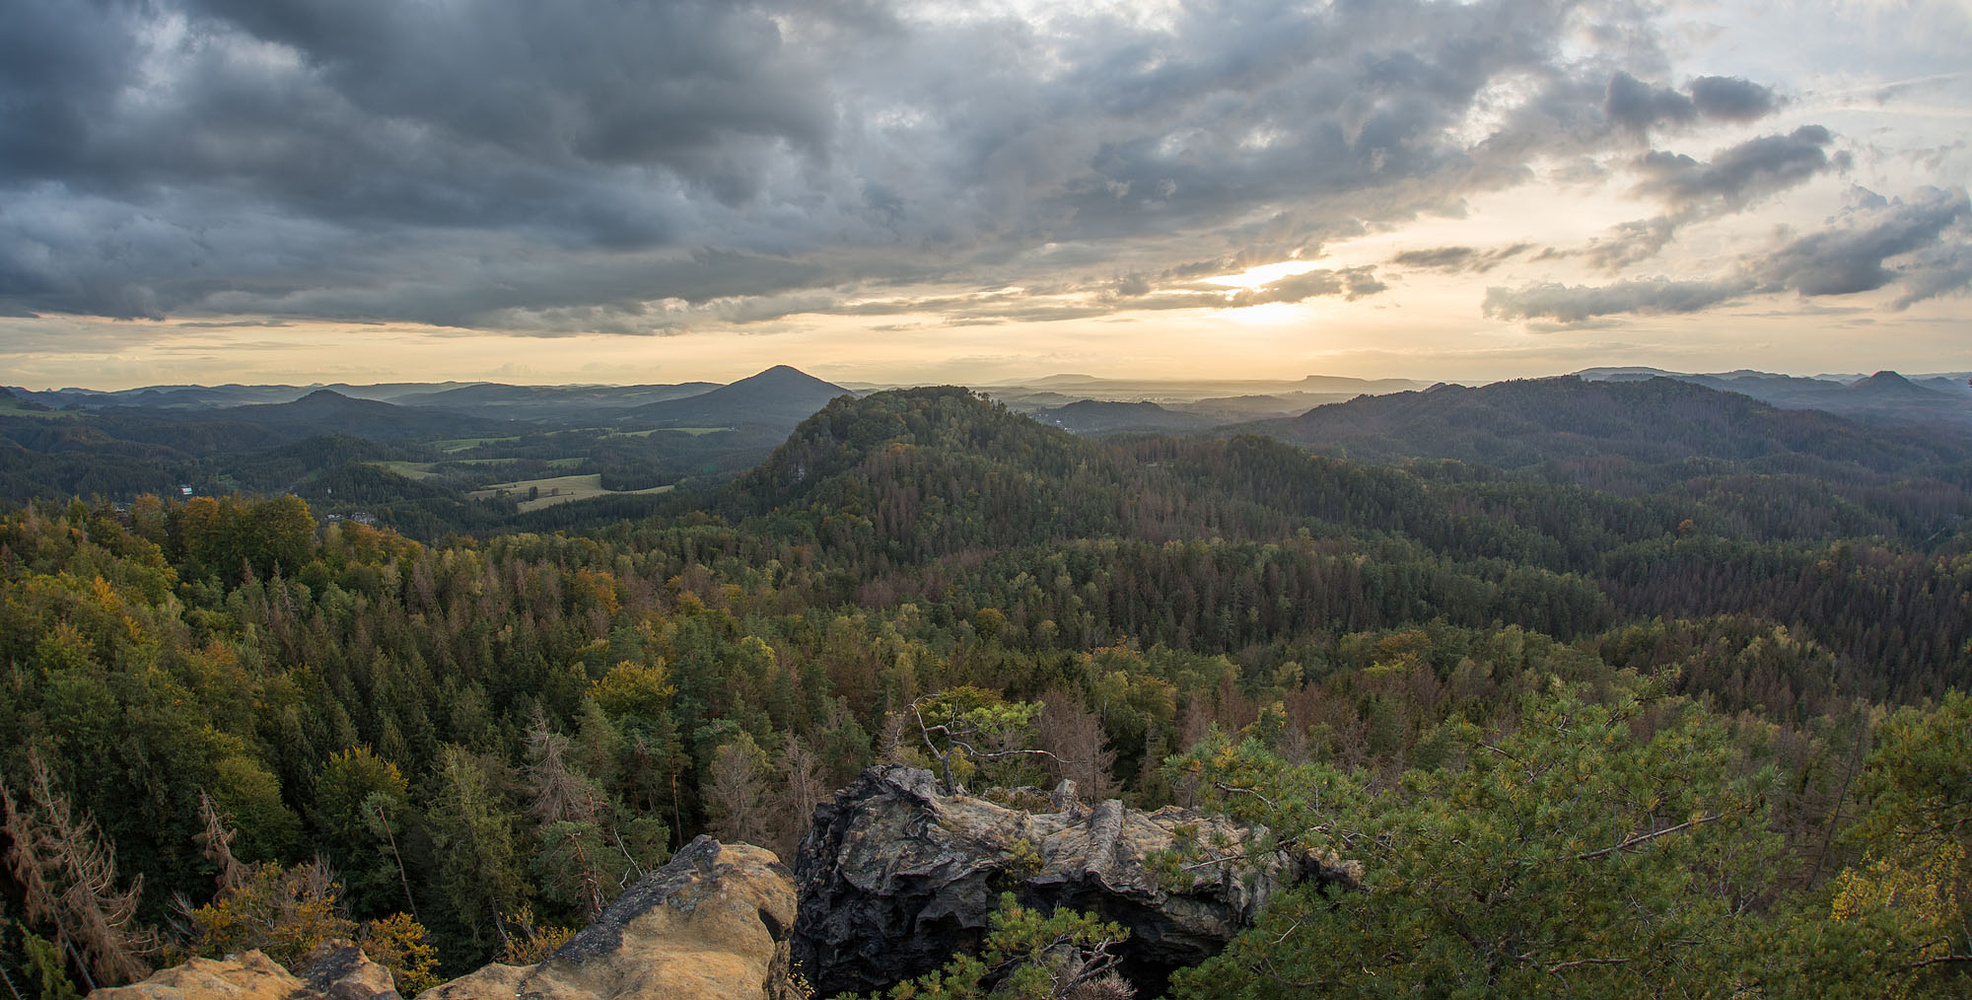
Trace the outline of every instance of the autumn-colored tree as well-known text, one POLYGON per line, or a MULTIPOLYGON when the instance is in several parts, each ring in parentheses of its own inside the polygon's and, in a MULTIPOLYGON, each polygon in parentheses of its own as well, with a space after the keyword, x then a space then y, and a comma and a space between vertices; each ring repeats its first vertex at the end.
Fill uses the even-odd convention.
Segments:
POLYGON ((367 957, 391 971, 397 990, 401 996, 412 996, 439 984, 438 956, 428 931, 409 914, 400 913, 364 923, 356 940, 367 957))
POLYGON ((325 940, 354 937, 357 925, 341 914, 339 884, 325 861, 320 859, 288 868, 268 862, 253 867, 244 882, 234 889, 222 892, 213 902, 193 909, 186 915, 189 929, 183 949, 194 956, 217 957, 257 948, 277 962, 291 967, 325 940))

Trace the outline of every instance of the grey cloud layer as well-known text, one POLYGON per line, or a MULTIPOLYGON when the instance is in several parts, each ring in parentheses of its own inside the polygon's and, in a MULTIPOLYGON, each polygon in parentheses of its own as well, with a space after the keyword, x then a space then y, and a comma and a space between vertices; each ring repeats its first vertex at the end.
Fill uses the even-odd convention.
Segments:
MULTIPOLYGON (((1206 259, 1227 267, 1283 260, 1364 228, 1457 207, 1464 195, 1525 181, 1531 157, 1630 146, 1642 131, 1758 119, 1779 103, 1768 88, 1736 77, 1698 77, 1677 90, 1626 73, 1642 35, 1584 55, 1562 45, 1583 23, 1629 24, 1639 16, 1625 4, 1519 0, 1310 5, 1277 0, 1201 1, 1138 18, 1060 10, 1034 23, 976 8, 957 18, 904 2, 489 0, 413 5, 375 0, 12 0, 0 53, 0 311, 148 316, 243 313, 419 322, 550 334, 591 330, 637 334, 846 308, 885 283, 943 284, 920 308, 1042 278, 1080 289, 1135 273, 1141 288, 1058 310, 1232 305, 1381 291, 1372 271, 1320 271, 1246 293, 1205 293, 1179 265, 1206 259), (1501 109, 1489 87, 1503 79, 1535 82, 1531 98, 1501 109), (1469 114, 1502 112, 1491 134, 1459 138, 1469 114)), ((1704 164, 1664 163, 1651 177, 1668 205, 1755 198, 1813 165, 1763 148, 1704 164)), ((1798 132, 1786 139, 1799 157, 1820 151, 1798 132)))
POLYGON ((1850 162, 1847 153, 1828 154, 1835 138, 1826 127, 1810 124, 1785 135, 1760 136, 1717 152, 1709 163, 1684 154, 1652 150, 1639 157, 1635 167, 1641 178, 1633 193, 1662 202, 1666 214, 1622 224, 1608 237, 1595 242, 1586 253, 1592 265, 1613 271, 1653 257, 1674 239, 1681 226, 1735 212, 1832 170, 1846 169, 1850 162))
POLYGON ((1687 86, 1687 92, 1645 83, 1627 73, 1619 72, 1609 82, 1604 106, 1611 120, 1626 128, 1641 132, 1650 129, 1688 125, 1702 118, 1738 122, 1749 122, 1763 117, 1774 110, 1778 102, 1771 89, 1742 78, 1707 76, 1694 79, 1687 86))
POLYGON ((1965 191, 1930 189, 1907 201, 1885 199, 1868 191, 1828 229, 1791 239, 1772 250, 1743 259, 1735 275, 1711 281, 1631 280, 1596 286, 1538 283, 1516 288, 1490 287, 1483 303, 1484 314, 1499 319, 1551 319, 1563 323, 1578 323, 1601 316, 1695 312, 1753 294, 1793 291, 1805 297, 1853 294, 1896 285, 1902 290, 1892 306, 1902 309, 1927 298, 1963 291, 1972 286, 1972 230, 1972 206, 1965 191))

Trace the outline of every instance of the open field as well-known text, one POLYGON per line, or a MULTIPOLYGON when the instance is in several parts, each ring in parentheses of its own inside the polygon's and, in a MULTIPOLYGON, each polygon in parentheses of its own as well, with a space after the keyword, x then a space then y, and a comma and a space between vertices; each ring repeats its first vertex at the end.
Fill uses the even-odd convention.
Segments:
POLYGON ((601 486, 601 474, 586 474, 526 480, 492 485, 468 494, 469 499, 486 499, 501 496, 519 496, 518 509, 524 513, 557 504, 619 493, 663 493, 673 489, 671 484, 633 491, 608 491, 601 486))
POLYGON ((448 453, 453 453, 490 444, 511 442, 520 440, 519 436, 504 437, 448 439, 432 442, 432 446, 448 453))
POLYGON ((419 481, 431 478, 434 474, 429 463, 422 463, 403 461, 381 461, 372 464, 387 471, 406 478, 419 481))
POLYGON ((0 395, 0 416, 18 417, 34 419, 51 420, 72 419, 74 414, 48 409, 34 409, 24 406, 20 400, 10 396, 0 395))

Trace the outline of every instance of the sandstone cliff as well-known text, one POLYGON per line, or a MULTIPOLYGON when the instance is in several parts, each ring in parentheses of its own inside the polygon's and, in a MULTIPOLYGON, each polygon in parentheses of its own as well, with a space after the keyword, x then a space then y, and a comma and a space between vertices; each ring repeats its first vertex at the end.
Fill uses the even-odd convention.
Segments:
POLYGON ((534 966, 493 965, 419 994, 417 1000, 648 1000, 721 1000, 753 997, 768 1000, 798 1000, 791 983, 787 934, 795 915, 795 897, 789 872, 769 850, 742 844, 724 845, 703 835, 680 850, 670 863, 625 892, 591 925, 544 962, 534 966))
MULTIPOLYGON (((788 935, 796 910, 791 874, 770 851, 747 845, 724 845, 702 836, 679 851, 670 863, 624 892, 595 922, 545 961, 533 966, 492 965, 419 994, 418 1000, 661 1000, 799 1000, 791 981, 788 935)), ((221 960, 195 959, 128 986, 95 990, 89 1000, 401 1000, 388 973, 347 942, 333 942, 313 953, 299 978, 255 950, 221 960)))
POLYGON ((1149 995, 1158 995, 1171 971, 1212 956, 1256 916, 1272 892, 1307 877, 1354 883, 1354 870, 1333 858, 1286 850, 1260 850, 1266 831, 1170 806, 1147 814, 1112 800, 1085 809, 1059 789, 1047 811, 1029 812, 968 795, 943 795, 930 771, 895 766, 873 768, 819 809, 795 860, 800 902, 792 943, 797 966, 821 995, 875 989, 938 967, 955 951, 977 945, 1003 890, 1012 890, 1025 904, 1090 911, 1130 929, 1131 939, 1120 948, 1123 974, 1149 995), (1154 868, 1152 856, 1197 844, 1189 858, 1226 857, 1225 863, 1154 868))
MULTIPOLYGON (((714 998, 800 999, 797 968, 821 996, 878 989, 938 967, 956 951, 976 947, 1004 890, 1033 906, 1089 911, 1130 929, 1119 970, 1148 997, 1161 992, 1171 971, 1215 955, 1284 886, 1308 878, 1354 885, 1357 873, 1334 858, 1269 847, 1266 830, 1172 807, 1146 813, 1112 800, 1088 808, 1076 803, 1066 783, 1052 798, 1031 792, 1024 810, 969 795, 943 795, 929 771, 900 767, 872 768, 817 811, 792 873, 766 849, 699 838, 605 909, 598 920, 538 966, 493 965, 419 994, 416 1000, 707 1000, 714 998)), ((220 961, 197 959, 126 987, 95 991, 89 1000, 400 1000, 386 972, 346 942, 332 942, 311 955, 299 977, 255 951, 220 961)))

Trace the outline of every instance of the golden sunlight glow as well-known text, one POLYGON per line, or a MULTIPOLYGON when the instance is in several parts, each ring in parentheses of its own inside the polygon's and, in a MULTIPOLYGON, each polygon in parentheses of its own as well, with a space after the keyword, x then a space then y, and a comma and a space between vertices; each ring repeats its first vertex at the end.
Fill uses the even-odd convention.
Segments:
POLYGON ((1228 287, 1246 289, 1257 288, 1286 277, 1302 274, 1322 266, 1314 261, 1297 259, 1257 266, 1236 274, 1223 275, 1204 279, 1206 283, 1228 287))

